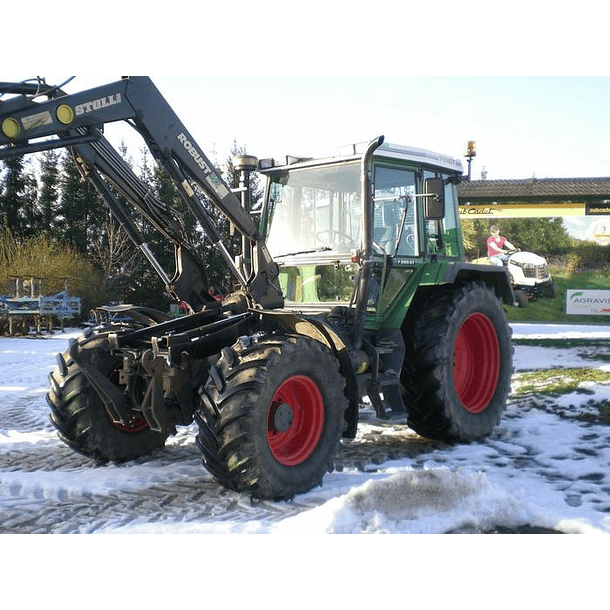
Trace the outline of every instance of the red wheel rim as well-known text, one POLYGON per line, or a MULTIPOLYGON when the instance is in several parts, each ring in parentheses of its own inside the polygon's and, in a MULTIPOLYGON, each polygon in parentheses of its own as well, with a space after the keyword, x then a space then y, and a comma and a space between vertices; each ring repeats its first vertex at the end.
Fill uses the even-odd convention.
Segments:
POLYGON ((267 437, 268 445, 273 456, 278 462, 286 466, 294 466, 300 464, 312 455, 320 439, 324 424, 324 403, 322 395, 316 383, 307 376, 299 375, 293 375, 284 381, 274 394, 267 416, 267 437))
POLYGON ((494 326, 486 315, 479 313, 473 313, 463 323, 458 333, 454 347, 453 364, 453 378, 455 390, 464 408, 470 413, 477 414, 485 410, 495 393, 500 373, 500 352, 498 339, 494 326))
POLYGON ((124 424, 119 423, 111 421, 112 425, 119 430, 129 433, 136 433, 145 430, 149 428, 147 421, 142 417, 138 415, 132 415, 128 421, 124 424))

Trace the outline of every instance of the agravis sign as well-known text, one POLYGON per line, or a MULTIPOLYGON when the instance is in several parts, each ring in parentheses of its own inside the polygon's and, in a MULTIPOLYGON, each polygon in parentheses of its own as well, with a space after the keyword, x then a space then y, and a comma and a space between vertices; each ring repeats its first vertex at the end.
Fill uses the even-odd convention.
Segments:
POLYGON ((566 292, 566 314, 587 315, 610 315, 610 290, 592 290, 568 289, 566 292))

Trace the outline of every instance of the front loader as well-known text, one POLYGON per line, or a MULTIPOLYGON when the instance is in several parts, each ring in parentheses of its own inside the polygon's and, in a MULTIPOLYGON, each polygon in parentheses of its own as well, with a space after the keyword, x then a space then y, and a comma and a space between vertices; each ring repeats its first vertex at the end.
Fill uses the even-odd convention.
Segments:
POLYGON ((420 435, 449 442, 477 440, 489 434, 499 421, 506 404, 512 370, 512 348, 503 305, 515 302, 505 269, 464 264, 455 187, 462 175, 460 161, 424 150, 386 144, 382 136, 324 159, 287 157, 283 162, 245 157, 240 160, 244 178, 255 168, 267 179, 260 223, 254 223, 248 209, 229 187, 148 77, 127 77, 117 82, 71 95, 44 82, 0 83, 0 159, 61 147, 70 149, 83 176, 92 182, 115 217, 164 282, 167 293, 187 308, 189 314, 178 318, 137 306, 122 306, 130 323, 112 322, 88 330, 59 357, 48 394, 52 420, 62 440, 78 452, 100 461, 127 461, 159 449, 178 426, 197 423, 197 441, 205 468, 224 486, 262 498, 285 499, 313 488, 331 470, 342 438, 355 438, 362 401, 369 400, 379 420, 405 420, 420 435), (172 178, 191 213, 232 272, 234 287, 221 303, 210 295, 204 262, 197 256, 176 210, 159 201, 103 136, 104 124, 124 120, 141 135, 157 163, 172 178), (141 234, 142 221, 155 228, 175 246, 175 269, 169 274, 155 258, 141 234), (207 200, 242 234, 242 253, 229 253, 203 203, 207 200), (132 205, 128 210, 119 202, 119 195, 132 205))

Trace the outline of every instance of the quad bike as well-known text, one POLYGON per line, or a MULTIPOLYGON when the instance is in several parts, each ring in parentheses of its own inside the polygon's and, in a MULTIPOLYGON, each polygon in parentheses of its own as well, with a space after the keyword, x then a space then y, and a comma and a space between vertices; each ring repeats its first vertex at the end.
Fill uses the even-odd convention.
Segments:
POLYGON ((143 307, 106 308, 106 322, 85 332, 58 360, 48 395, 52 421, 64 441, 76 451, 99 461, 126 461, 160 449, 178 426, 198 423, 197 441, 204 467, 225 487, 263 498, 290 498, 319 484, 332 466, 342 438, 355 438, 363 398, 368 397, 380 420, 399 414, 420 435, 449 442, 482 439, 496 427, 505 408, 512 372, 511 334, 502 304, 513 304, 514 297, 506 268, 465 264, 455 187, 462 177, 461 162, 445 155, 385 143, 383 136, 323 159, 288 157, 282 162, 243 155, 237 161, 243 184, 237 194, 231 190, 148 77, 126 77, 117 82, 70 95, 44 81, 0 84, 0 160, 63 146, 70 149, 83 176, 93 183, 106 205, 161 278, 167 293, 189 313, 178 318, 143 307), (103 136, 103 124, 124 120, 140 134, 160 167, 169 175, 207 238, 215 246, 235 280, 230 293, 221 303, 209 293, 205 261, 200 258, 177 211, 156 197, 103 136), (175 271, 167 273, 144 241, 142 225, 156 230, 175 246, 175 271), (242 235, 242 252, 229 252, 208 207, 215 206, 242 235), (250 215, 249 175, 257 169, 266 180, 265 198, 259 223, 250 215), (128 210, 120 201, 119 194, 132 205, 128 210))

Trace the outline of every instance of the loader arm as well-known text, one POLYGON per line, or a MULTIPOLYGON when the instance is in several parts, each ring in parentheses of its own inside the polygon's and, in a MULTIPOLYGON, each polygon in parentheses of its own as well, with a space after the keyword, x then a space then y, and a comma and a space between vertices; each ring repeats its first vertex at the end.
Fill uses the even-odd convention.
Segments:
POLYGON ((102 131, 105 123, 125 121, 140 134, 156 161, 172 179, 189 209, 255 306, 272 309, 283 306, 283 299, 278 279, 278 266, 274 263, 254 222, 150 79, 137 76, 69 95, 58 88, 43 84, 17 83, 0 83, 0 93, 18 94, 0 103, 0 160, 49 149, 65 147, 71 150, 83 175, 89 178, 132 240, 143 252, 165 283, 174 299, 186 301, 195 311, 209 303, 204 270, 189 247, 180 225, 176 211, 156 199, 104 137, 102 131), (112 184, 127 199, 175 246, 176 272, 170 279, 155 260, 130 216, 115 197, 108 183, 112 184), (239 269, 222 241, 219 230, 203 205, 198 189, 237 229, 246 239, 251 251, 243 254, 252 260, 248 276, 239 269))

